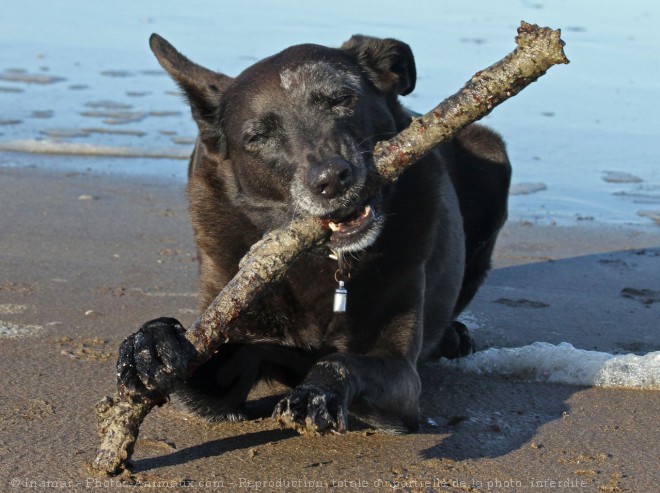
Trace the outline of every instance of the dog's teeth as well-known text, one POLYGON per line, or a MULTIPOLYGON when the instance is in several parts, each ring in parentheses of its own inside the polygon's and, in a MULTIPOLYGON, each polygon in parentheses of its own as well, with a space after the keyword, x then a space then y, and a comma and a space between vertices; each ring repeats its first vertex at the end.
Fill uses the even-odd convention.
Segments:
POLYGON ((340 229, 338 224, 337 224, 333 222, 329 222, 328 224, 329 228, 333 231, 337 231, 340 229))

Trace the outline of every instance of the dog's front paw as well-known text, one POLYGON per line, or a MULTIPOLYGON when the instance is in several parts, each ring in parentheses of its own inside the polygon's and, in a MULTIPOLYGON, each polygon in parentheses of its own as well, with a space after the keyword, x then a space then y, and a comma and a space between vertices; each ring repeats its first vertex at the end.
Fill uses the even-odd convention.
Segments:
POLYGON ((194 353, 194 348, 186 339, 184 334, 185 330, 177 320, 169 318, 160 318, 146 323, 134 334, 130 336, 121 344, 117 364, 117 382, 120 392, 147 397, 157 397, 169 392, 175 383, 185 372, 191 357, 194 353))
POLYGON ((328 433, 344 433, 347 429, 347 421, 348 413, 345 397, 334 392, 314 387, 301 386, 293 390, 289 396, 281 400, 274 409, 273 416, 283 428, 291 428, 304 435, 318 435, 328 433))

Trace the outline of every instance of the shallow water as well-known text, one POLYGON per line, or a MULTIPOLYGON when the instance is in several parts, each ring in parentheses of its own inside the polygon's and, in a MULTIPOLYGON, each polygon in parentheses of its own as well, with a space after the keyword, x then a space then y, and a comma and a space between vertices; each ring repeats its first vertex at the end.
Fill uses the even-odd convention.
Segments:
POLYGON ((336 46, 355 33, 402 39, 410 44, 416 56, 419 80, 415 92, 403 100, 414 111, 424 112, 460 87, 473 73, 500 59, 514 47, 513 38, 520 19, 562 29, 570 65, 552 68, 546 76, 497 109, 483 121, 505 136, 514 167, 514 192, 510 202, 512 218, 544 223, 623 223, 651 227, 660 222, 660 142, 656 120, 660 97, 660 58, 656 57, 660 41, 660 3, 642 0, 626 4, 609 1, 527 0, 477 1, 462 5, 422 0, 406 10, 389 0, 372 4, 346 1, 277 3, 250 0, 238 3, 203 1, 173 5, 154 1, 93 3, 77 0, 58 2, 24 0, 3 11, 0 23, 0 166, 34 166, 116 173, 136 173, 185 179, 186 157, 196 132, 185 104, 148 49, 148 35, 157 31, 195 61, 233 76, 255 61, 296 43, 311 42, 336 46), (70 153, 89 157, 69 158, 70 153))

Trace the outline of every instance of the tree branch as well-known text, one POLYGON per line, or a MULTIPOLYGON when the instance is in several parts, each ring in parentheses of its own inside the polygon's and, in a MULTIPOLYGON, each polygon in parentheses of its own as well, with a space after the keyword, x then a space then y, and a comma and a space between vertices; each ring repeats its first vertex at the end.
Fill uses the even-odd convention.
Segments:
MULTIPOLYGON (((478 73, 458 92, 445 100, 421 118, 414 118, 411 125, 391 140, 378 143, 374 151, 374 163, 383 183, 392 182, 408 167, 441 143, 450 139, 461 129, 488 114, 496 106, 539 78, 554 64, 569 63, 563 52, 564 43, 560 38, 561 32, 522 22, 516 38, 517 48, 501 61, 478 73)), ((286 229, 271 232, 253 246, 241 262, 239 271, 208 308, 187 330, 186 336, 197 352, 188 368, 188 374, 209 359, 221 344, 231 339, 232 326, 243 312, 268 284, 281 279, 290 264, 303 252, 324 242, 331 235, 327 223, 319 218, 309 217, 295 221, 286 229)), ((96 407, 101 443, 92 468, 101 473, 118 474, 131 457, 142 421, 152 409, 165 403, 170 389, 164 389, 161 396, 154 398, 131 394, 121 385, 113 397, 105 397, 96 407)))
POLYGON ((515 40, 518 47, 511 53, 495 64, 477 73, 456 93, 443 101, 431 111, 419 118, 414 118, 410 126, 391 139, 376 144, 374 154, 377 171, 384 180, 394 181, 406 167, 420 159, 438 145, 452 138, 458 131, 490 113, 494 107, 516 94, 543 75, 552 65, 569 63, 563 51, 564 42, 560 39, 561 31, 531 25, 523 21, 518 29, 518 35, 515 40))

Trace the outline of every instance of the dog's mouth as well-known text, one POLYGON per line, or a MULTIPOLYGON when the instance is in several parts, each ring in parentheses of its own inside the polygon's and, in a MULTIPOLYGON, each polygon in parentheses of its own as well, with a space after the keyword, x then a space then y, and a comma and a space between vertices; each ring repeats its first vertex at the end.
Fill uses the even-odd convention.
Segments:
POLYGON ((356 207, 356 208, 344 215, 339 219, 335 219, 329 220, 328 225, 332 232, 330 239, 330 244, 333 249, 351 251, 365 248, 374 242, 380 231, 380 218, 375 207, 371 204, 356 207))
POLYGON ((336 239, 349 237, 358 233, 366 228, 368 228, 375 218, 374 212, 370 205, 364 207, 353 212, 339 222, 330 221, 328 224, 330 228, 333 232, 332 237, 336 239))

